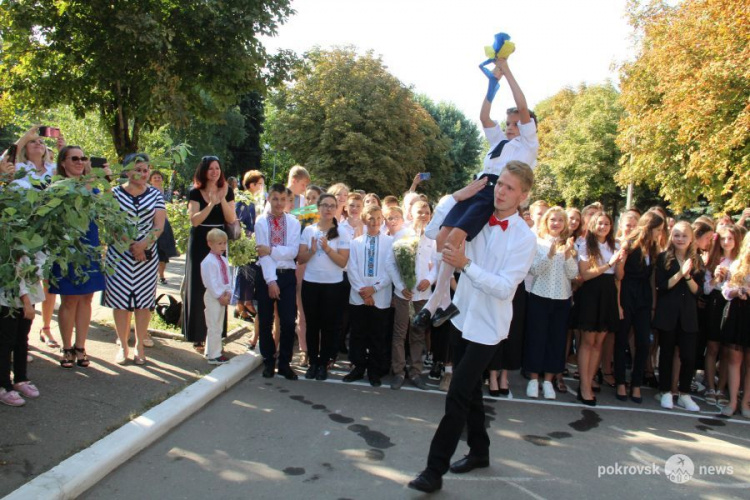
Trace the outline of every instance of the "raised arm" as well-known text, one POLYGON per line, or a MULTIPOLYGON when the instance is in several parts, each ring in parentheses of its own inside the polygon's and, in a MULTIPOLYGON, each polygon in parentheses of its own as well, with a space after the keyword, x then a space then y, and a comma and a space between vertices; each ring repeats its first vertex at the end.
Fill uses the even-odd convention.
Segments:
POLYGON ((507 59, 498 59, 496 62, 496 70, 499 70, 506 79, 512 92, 515 103, 519 113, 520 123, 525 124, 530 122, 531 118, 526 99, 520 87, 514 77, 508 65, 507 59))

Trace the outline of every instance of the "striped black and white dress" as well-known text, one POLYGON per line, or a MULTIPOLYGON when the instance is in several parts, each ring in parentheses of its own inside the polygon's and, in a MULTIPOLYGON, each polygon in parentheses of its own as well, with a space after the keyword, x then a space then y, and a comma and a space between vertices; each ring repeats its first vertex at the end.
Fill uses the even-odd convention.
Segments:
MULTIPOLYGON (((157 279, 158 263, 156 241, 147 251, 148 261, 136 261, 130 251, 120 252, 112 246, 108 248, 106 259, 108 265, 115 269, 114 275, 106 277, 106 286, 103 303, 106 307, 132 311, 138 309, 154 310, 157 279)), ((119 203, 121 209, 127 213, 129 219, 137 228, 137 241, 141 241, 149 235, 154 226, 154 221, 157 210, 166 210, 162 194, 156 189, 150 186, 141 194, 137 196, 130 195, 122 186, 117 186, 111 192, 119 203)))

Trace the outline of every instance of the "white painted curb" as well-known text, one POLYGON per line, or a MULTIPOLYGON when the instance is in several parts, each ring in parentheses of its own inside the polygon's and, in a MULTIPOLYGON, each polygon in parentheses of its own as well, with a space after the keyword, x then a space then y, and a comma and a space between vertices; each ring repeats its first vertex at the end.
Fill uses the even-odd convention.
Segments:
POLYGON ((234 357, 229 363, 218 367, 210 373, 173 396, 115 431, 9 494, 4 500, 53 499, 72 499, 82 494, 119 466, 168 432, 216 397, 230 388, 262 364, 262 356, 252 352, 234 357))

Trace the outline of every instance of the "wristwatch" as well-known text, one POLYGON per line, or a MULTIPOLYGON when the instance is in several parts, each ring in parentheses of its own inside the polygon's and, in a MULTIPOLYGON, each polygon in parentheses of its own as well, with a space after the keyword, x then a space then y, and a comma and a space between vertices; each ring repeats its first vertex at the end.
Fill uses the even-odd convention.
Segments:
POLYGON ((467 261, 466 265, 462 268, 462 272, 465 273, 466 273, 472 262, 471 259, 467 259, 467 261))

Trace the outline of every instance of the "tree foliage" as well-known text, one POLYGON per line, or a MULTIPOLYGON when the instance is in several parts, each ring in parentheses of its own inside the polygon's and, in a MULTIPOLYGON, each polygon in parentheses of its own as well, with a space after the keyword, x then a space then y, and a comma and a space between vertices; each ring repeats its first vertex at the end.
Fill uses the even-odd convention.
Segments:
POLYGON ((452 104, 443 102, 435 103, 424 95, 417 95, 416 100, 427 111, 437 124, 443 136, 449 140, 450 147, 448 154, 450 176, 447 182, 448 191, 454 191, 466 185, 471 179, 473 175, 480 171, 482 167, 481 162, 483 147, 479 129, 474 122, 466 117, 462 111, 452 104))
POLYGON ((24 0, 0 3, 0 37, 3 49, 0 58, 0 106, 4 109, 46 109, 68 103, 79 117, 90 111, 98 112, 106 124, 119 157, 138 150, 142 131, 158 128, 166 124, 186 124, 190 118, 214 118, 236 102, 237 96, 263 87, 266 80, 276 77, 271 73, 263 74, 265 66, 277 70, 284 66, 288 54, 269 57, 257 36, 274 34, 277 28, 292 12, 289 0, 207 0, 199 3, 164 0, 91 0, 87 1, 24 0))
POLYGON ((631 21, 640 39, 640 52, 636 60, 622 67, 622 102, 627 113, 621 123, 618 144, 625 154, 617 180, 623 184, 631 182, 657 188, 677 211, 696 205, 702 197, 716 209, 738 209, 750 204, 750 40, 750 6, 746 0, 685 0, 676 4, 664 1, 629 2, 631 21))
POLYGON ((582 85, 576 90, 566 88, 539 104, 535 109, 540 121, 539 128, 540 151, 538 159, 539 169, 537 183, 540 189, 535 189, 534 198, 543 197, 555 202, 564 201, 567 205, 584 204, 598 200, 615 209, 623 194, 613 179, 619 167, 620 152, 615 142, 618 124, 622 115, 618 92, 610 82, 605 84, 588 86, 582 85))
POLYGON ((326 186, 336 182, 345 182, 351 187, 382 193, 398 193, 404 191, 418 172, 432 172, 432 181, 423 185, 426 191, 433 194, 445 192, 452 175, 447 157, 450 145, 430 115, 415 102, 412 92, 387 71, 381 60, 370 53, 359 55, 351 47, 327 51, 315 50, 305 55, 306 66, 297 72, 294 84, 281 89, 273 98, 278 111, 268 124, 276 150, 286 151, 295 161, 306 166, 312 174, 314 182, 326 186))

